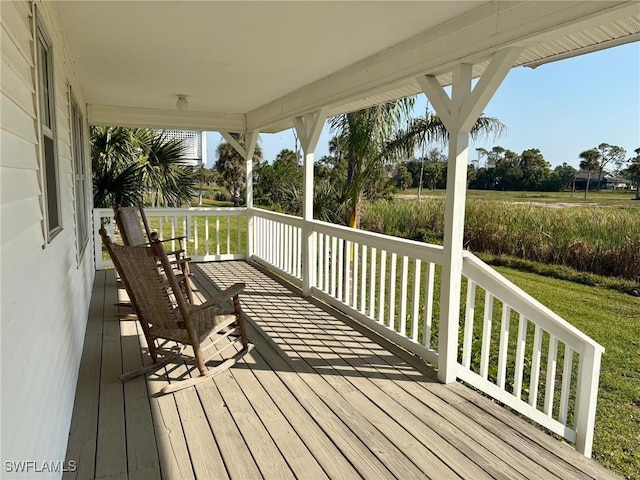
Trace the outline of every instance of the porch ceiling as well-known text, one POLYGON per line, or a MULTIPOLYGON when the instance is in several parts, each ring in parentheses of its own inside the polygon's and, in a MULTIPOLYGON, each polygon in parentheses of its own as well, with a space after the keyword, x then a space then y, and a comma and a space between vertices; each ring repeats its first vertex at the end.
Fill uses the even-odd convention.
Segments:
POLYGON ((474 73, 480 74, 488 55, 502 47, 517 45, 526 47, 517 64, 542 62, 639 39, 640 19, 637 2, 417 2, 413 1, 375 2, 160 2, 60 1, 55 5, 80 85, 89 106, 90 122, 187 128, 274 131, 291 126, 290 118, 328 104, 331 114, 356 109, 419 91, 414 76, 422 74, 437 74, 442 84, 450 82, 446 68, 461 60, 477 63, 474 73), (189 110, 181 113, 175 109, 176 94, 188 95, 189 110))

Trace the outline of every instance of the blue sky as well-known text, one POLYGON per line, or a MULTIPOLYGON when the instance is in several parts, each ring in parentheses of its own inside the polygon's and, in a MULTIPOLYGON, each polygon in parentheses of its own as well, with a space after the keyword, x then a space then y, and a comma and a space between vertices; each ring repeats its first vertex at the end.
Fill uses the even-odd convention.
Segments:
MULTIPOLYGON (((469 160, 476 159, 475 147, 489 148, 499 145, 519 153, 528 148, 538 148, 553 167, 564 162, 577 167, 579 153, 603 142, 624 147, 629 158, 635 148, 640 147, 640 42, 629 44, 544 65, 534 69, 520 67, 512 70, 485 109, 485 114, 499 118, 507 127, 506 135, 495 141, 472 144, 469 153, 469 160)), ((270 161, 284 148, 294 149, 294 137, 291 129, 275 134, 261 134, 260 140, 265 160, 270 161)), ((215 163, 215 149, 222 139, 218 133, 208 133, 208 165, 215 163)), ((326 124, 316 150, 316 159, 328 153, 328 141, 332 136, 326 124)), ((425 113, 426 97, 419 94, 415 108, 416 116, 425 113)))

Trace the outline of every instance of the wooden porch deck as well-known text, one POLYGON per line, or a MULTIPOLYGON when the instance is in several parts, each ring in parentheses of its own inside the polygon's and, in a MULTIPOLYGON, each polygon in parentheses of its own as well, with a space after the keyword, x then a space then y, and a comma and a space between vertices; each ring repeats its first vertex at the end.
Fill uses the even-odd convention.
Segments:
POLYGON ((378 344, 358 329, 298 295, 264 273, 241 261, 193 265, 200 294, 206 297, 237 280, 248 284, 241 301, 249 322, 249 335, 256 348, 239 365, 211 380, 173 394, 156 395, 170 379, 188 372, 191 367, 179 364, 159 373, 122 383, 117 374, 151 361, 140 349, 141 334, 135 322, 115 319, 118 291, 113 270, 97 272, 91 304, 66 459, 77 462, 78 471, 65 474, 65 478, 200 479, 249 478, 334 478, 469 479, 618 478, 612 473, 462 384, 442 385, 435 380, 435 372, 425 367, 417 369, 397 354, 378 344))

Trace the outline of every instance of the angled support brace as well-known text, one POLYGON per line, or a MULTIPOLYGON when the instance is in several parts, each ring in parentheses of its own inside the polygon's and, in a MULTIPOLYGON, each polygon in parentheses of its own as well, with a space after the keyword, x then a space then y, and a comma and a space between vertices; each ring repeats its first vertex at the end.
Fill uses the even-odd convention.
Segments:
POLYGON ((495 53, 488 66, 473 90, 472 87, 472 64, 458 64, 453 69, 453 79, 450 99, 434 76, 423 76, 416 79, 431 102, 449 133, 449 146, 445 211, 444 254, 441 285, 439 342, 438 347, 438 379, 444 383, 450 383, 456 380, 460 299, 463 262, 463 244, 467 175, 469 133, 491 98, 519 56, 522 48, 511 47, 495 53))
POLYGON ((311 289, 314 285, 315 273, 315 251, 316 241, 312 226, 308 223, 313 219, 313 210, 314 186, 313 182, 314 168, 314 152, 327 116, 327 109, 323 108, 314 112, 301 117, 294 117, 294 125, 304 152, 304 184, 303 214, 302 249, 301 255, 302 265, 303 295, 307 296, 311 294, 311 289))
POLYGON ((223 137, 234 149, 238 153, 244 158, 246 159, 246 151, 244 147, 232 136, 230 132, 226 131, 220 131, 220 133, 223 137))

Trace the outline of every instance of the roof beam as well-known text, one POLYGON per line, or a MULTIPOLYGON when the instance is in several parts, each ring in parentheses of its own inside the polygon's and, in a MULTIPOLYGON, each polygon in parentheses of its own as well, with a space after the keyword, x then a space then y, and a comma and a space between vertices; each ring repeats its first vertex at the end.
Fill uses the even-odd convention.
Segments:
POLYGON ((567 34, 573 31, 578 31, 604 19, 621 15, 621 11, 628 12, 635 2, 601 2, 560 1, 556 2, 497 2, 485 3, 463 15, 377 54, 310 84, 252 111, 247 114, 247 129, 268 130, 271 125, 305 114, 326 106, 332 107, 354 101, 388 89, 400 82, 423 75, 436 75, 450 70, 456 64, 481 62, 497 51, 515 45, 529 45, 557 31, 567 34))
POLYGON ((233 114, 175 110, 171 109, 159 109, 88 104, 87 108, 89 125, 100 125, 134 127, 169 129, 178 129, 208 131, 218 131, 222 130, 234 132, 245 132, 245 114, 233 114))

